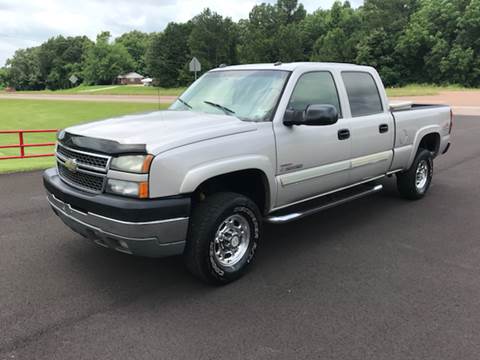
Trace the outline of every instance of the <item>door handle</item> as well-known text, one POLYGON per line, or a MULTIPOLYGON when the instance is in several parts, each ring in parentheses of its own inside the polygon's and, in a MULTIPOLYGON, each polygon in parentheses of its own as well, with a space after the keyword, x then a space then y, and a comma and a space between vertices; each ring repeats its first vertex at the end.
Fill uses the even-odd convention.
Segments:
POLYGON ((349 129, 342 129, 338 131, 338 139, 341 140, 345 140, 349 138, 350 137, 350 133, 349 129))
POLYGON ((388 124, 383 124, 379 125, 379 131, 380 133, 384 133, 388 132, 389 129, 388 124))

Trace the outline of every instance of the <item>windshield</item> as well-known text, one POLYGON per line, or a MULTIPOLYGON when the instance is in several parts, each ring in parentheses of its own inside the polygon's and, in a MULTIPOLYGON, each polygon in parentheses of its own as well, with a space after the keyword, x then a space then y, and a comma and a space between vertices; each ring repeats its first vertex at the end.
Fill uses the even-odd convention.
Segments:
POLYGON ((270 120, 289 74, 290 72, 274 70, 226 70, 207 73, 193 84, 171 105, 170 110, 188 110, 207 113, 232 115, 246 121, 263 121, 270 120))

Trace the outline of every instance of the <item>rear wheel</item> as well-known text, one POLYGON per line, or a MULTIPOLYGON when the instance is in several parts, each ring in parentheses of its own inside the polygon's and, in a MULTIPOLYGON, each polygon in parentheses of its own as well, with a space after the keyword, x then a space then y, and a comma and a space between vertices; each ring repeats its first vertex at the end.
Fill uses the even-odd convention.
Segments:
POLYGON ((422 198, 428 190, 433 176, 433 157, 431 152, 424 149, 420 149, 417 154, 411 167, 408 171, 397 174, 397 186, 400 193, 403 197, 412 200, 416 200, 422 198))
POLYGON ((184 256, 186 265, 192 274, 205 282, 221 285, 236 280, 246 272, 253 261, 261 234, 261 215, 255 203, 243 195, 232 193, 218 193, 210 196, 195 206, 192 215, 188 238, 184 256))

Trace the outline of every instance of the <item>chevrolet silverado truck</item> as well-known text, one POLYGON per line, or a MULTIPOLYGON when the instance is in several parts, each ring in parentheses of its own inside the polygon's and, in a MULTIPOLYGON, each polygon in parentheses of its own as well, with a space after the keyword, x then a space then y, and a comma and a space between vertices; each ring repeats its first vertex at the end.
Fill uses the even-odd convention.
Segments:
POLYGON ((56 148, 57 167, 46 170, 43 177, 49 203, 61 220, 76 232, 104 247, 129 254, 151 257, 183 255, 187 268, 200 279, 215 284, 225 284, 238 278, 249 269, 261 244, 263 223, 285 223, 382 190, 380 179, 395 174, 399 192, 405 198, 415 200, 425 196, 432 180, 434 158, 449 149, 452 126, 452 111, 446 106, 403 103, 395 105, 389 104, 381 79, 374 68, 348 64, 318 63, 278 63, 220 67, 206 73, 189 87, 167 110, 126 116, 74 126, 59 132, 56 148))

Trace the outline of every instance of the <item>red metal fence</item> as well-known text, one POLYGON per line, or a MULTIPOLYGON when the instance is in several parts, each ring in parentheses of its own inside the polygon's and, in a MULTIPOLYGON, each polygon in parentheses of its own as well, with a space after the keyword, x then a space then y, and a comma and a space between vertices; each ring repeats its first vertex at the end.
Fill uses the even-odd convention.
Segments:
POLYGON ((25 154, 25 148, 38 147, 54 146, 56 142, 32 143, 26 143, 24 138, 24 134, 31 133, 55 133, 59 130, 55 129, 48 129, 44 130, 0 130, 0 134, 18 134, 19 142, 18 144, 4 145, 0 145, 0 149, 15 148, 20 148, 20 154, 11 156, 0 156, 0 160, 12 159, 31 158, 54 156, 54 153, 30 154, 25 154))

